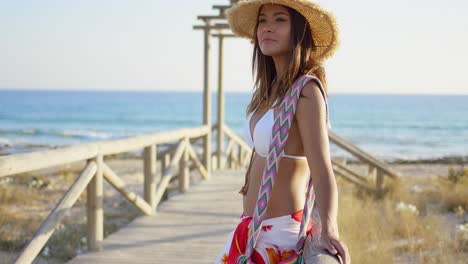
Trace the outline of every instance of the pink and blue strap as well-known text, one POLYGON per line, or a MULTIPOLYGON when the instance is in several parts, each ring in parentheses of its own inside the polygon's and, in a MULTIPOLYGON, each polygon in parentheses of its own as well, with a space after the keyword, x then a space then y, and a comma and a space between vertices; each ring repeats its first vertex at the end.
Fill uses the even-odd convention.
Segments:
MULTIPOLYGON (((303 75, 294 82, 290 91, 286 94, 281 103, 278 115, 275 120, 272 130, 272 137, 270 142, 268 154, 262 178, 262 183, 259 189, 256 207, 249 228, 249 235, 245 254, 240 256, 237 263, 252 263, 250 257, 256 245, 256 242, 261 231, 262 223, 275 181, 280 160, 284 154, 284 150, 288 137, 288 133, 292 123, 296 110, 299 97, 303 88, 308 81, 313 80, 317 81, 319 85, 326 104, 326 98, 320 81, 317 77, 309 75, 303 75)), ((315 195, 312 183, 311 176, 309 179, 306 197, 300 229, 296 246, 296 253, 287 260, 280 263, 300 263, 302 256, 302 252, 306 238, 306 230, 310 220, 311 215, 311 211, 315 201, 315 195)), ((328 105, 327 107, 327 124, 328 122, 328 105)))

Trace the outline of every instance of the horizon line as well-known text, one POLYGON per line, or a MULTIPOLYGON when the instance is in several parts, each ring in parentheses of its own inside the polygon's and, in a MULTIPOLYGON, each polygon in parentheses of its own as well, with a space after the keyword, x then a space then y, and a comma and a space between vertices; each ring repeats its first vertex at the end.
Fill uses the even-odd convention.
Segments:
MULTIPOLYGON (((15 91, 24 92, 28 91, 33 92, 33 91, 42 92, 98 92, 150 92, 173 93, 203 93, 203 89, 201 90, 162 90, 140 89, 102 89, 74 88, 66 89, 44 88, 1 88, 0 86, 0 91, 15 91)), ((338 92, 329 92, 329 94, 357 95, 361 94, 364 95, 455 95, 468 96, 468 91, 465 93, 415 93, 400 93, 378 92, 364 92, 360 91, 352 92, 338 92)), ((241 94, 246 93, 251 93, 251 91, 224 91, 224 93, 237 93, 241 94)), ((213 94, 217 94, 217 91, 212 90, 211 93, 213 94)))

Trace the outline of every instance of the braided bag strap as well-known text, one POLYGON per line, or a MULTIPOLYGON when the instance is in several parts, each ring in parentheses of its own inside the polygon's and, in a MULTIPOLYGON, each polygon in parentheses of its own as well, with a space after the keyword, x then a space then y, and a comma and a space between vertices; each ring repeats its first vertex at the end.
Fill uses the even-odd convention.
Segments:
MULTIPOLYGON (((245 254, 240 256, 237 263, 252 263, 250 257, 254 249, 262 227, 262 223, 275 181, 280 160, 284 154, 284 148, 286 144, 289 130, 291 126, 296 110, 299 97, 304 86, 308 81, 313 79, 318 81, 321 85, 320 81, 317 77, 309 75, 303 75, 294 82, 291 89, 286 94, 281 103, 278 115, 275 120, 272 130, 272 137, 270 142, 268 154, 262 177, 262 183, 259 189, 257 201, 252 220, 249 226, 249 235, 245 254)), ((294 258, 283 263, 299 263, 306 236, 306 229, 310 220, 310 215, 315 199, 311 178, 309 180, 306 199, 297 245, 296 243, 296 254, 294 258)))

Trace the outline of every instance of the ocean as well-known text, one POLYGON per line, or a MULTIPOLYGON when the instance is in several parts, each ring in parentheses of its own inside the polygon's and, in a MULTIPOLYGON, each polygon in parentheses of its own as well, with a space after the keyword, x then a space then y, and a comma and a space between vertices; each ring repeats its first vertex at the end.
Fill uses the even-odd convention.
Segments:
MULTIPOLYGON (((114 139, 187 127, 194 127, 202 125, 202 92, 114 91, 74 91, 0 90, 0 154, 9 154, 57 146, 72 145, 94 141, 114 139)), ((372 94, 335 94, 331 93, 328 98, 332 130, 378 158, 390 161, 397 159, 428 159, 468 155, 468 95, 394 95, 372 94)), ((250 99, 251 93, 225 93, 225 121, 235 132, 242 136, 246 107, 250 99)), ((216 93, 213 97, 213 123, 216 123, 216 93)), ((332 156, 338 156, 343 154, 336 146, 331 145, 332 156)))

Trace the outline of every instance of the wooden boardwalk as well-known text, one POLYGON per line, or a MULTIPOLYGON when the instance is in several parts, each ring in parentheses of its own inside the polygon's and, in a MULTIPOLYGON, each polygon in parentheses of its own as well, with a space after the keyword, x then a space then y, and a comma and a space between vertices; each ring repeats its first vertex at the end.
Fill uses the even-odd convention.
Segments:
POLYGON ((160 205, 157 213, 153 216, 144 216, 137 218, 125 227, 105 238, 103 242, 103 251, 83 254, 73 259, 68 263, 213 263, 217 255, 222 249, 227 240, 228 233, 235 227, 242 211, 242 198, 237 192, 243 183, 243 175, 239 172, 226 170, 213 172, 212 178, 207 181, 203 181, 192 187, 187 193, 174 196, 160 205))

